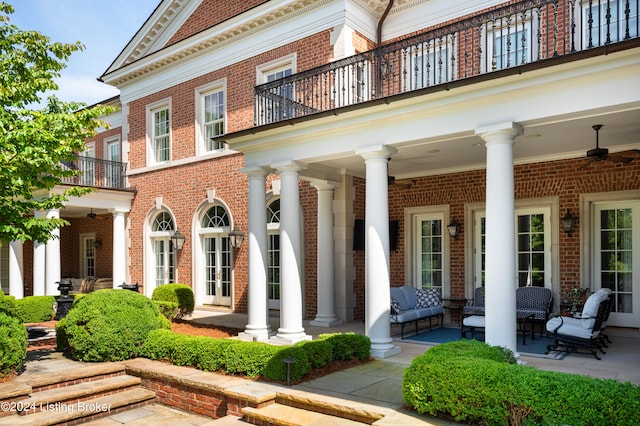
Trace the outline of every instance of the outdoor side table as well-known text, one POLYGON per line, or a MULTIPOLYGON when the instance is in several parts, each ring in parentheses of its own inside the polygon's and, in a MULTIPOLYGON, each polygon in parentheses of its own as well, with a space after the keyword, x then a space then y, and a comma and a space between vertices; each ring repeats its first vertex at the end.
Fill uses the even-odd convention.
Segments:
POLYGON ((464 306, 468 303, 466 298, 442 298, 441 301, 443 302, 442 307, 446 310, 450 311, 451 319, 453 322, 455 313, 455 320, 459 325, 462 318, 462 310, 464 306))

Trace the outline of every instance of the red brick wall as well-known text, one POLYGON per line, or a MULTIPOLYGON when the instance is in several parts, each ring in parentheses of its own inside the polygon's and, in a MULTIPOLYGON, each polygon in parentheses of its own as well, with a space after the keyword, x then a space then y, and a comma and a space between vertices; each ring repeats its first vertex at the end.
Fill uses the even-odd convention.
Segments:
POLYGON ((228 0, 224 1, 216 0, 204 0, 192 15, 168 42, 167 46, 173 44, 199 32, 212 27, 226 20, 251 9, 256 6, 266 2, 266 0, 228 0))
POLYGON ((87 140, 86 144, 93 142, 95 143, 95 158, 100 159, 104 159, 104 144, 105 140, 117 136, 121 137, 122 131, 122 127, 116 127, 97 134, 96 136, 87 140))
POLYGON ((61 229, 61 277, 83 278, 80 262, 81 257, 80 248, 80 234, 87 233, 95 233, 95 238, 102 241, 102 246, 96 249, 96 278, 112 278, 113 254, 113 217, 110 213, 106 215, 100 215, 93 219, 85 217, 79 218, 65 218, 70 222, 70 226, 66 226, 61 229))

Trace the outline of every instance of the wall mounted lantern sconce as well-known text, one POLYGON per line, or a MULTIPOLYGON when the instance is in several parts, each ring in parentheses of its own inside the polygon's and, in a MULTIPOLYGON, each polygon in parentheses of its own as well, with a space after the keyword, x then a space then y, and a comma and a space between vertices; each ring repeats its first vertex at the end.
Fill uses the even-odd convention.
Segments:
POLYGON ((238 227, 234 227, 234 228, 229 234, 230 242, 233 248, 238 249, 241 245, 243 241, 245 234, 241 231, 240 231, 238 227))
POLYGON ((182 250, 186 238, 180 231, 176 229, 173 233, 171 237, 171 240, 178 251, 182 250))
POLYGON ((457 240, 458 236, 459 236, 460 226, 459 224, 454 217, 452 221, 447 227, 448 231, 450 235, 453 239, 457 240))
POLYGON ((561 224, 563 229, 565 233, 570 235, 574 230, 575 221, 575 217, 571 215, 569 209, 567 209, 565 216, 561 218, 561 224))
POLYGON ((97 249, 101 248, 102 246, 102 240, 100 239, 95 239, 94 242, 94 248, 97 249))

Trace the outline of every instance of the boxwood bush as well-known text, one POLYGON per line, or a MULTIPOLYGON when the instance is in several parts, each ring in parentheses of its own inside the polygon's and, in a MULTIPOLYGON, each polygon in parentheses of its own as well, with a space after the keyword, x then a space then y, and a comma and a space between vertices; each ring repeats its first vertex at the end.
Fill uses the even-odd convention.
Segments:
POLYGON ((26 357, 26 353, 28 336, 26 329, 20 320, 12 316, 6 312, 0 312, 0 378, 13 372, 17 372, 22 366, 26 357))
POLYGON ((366 359, 369 355, 369 343, 367 343, 366 351, 360 347, 361 342, 370 342, 369 337, 352 334, 342 334, 326 335, 324 340, 308 341, 289 346, 276 346, 261 342, 249 342, 232 339, 219 339, 202 336, 190 336, 159 329, 150 332, 145 342, 137 350, 137 355, 155 360, 166 360, 175 365, 190 366, 206 371, 218 371, 255 377, 261 376, 268 380, 287 381, 287 366, 283 361, 290 356, 296 361, 291 365, 290 380, 299 381, 314 368, 321 368, 337 358, 334 357, 334 344, 340 349, 341 359, 349 359, 353 358, 366 359), (344 358, 346 352, 343 348, 358 341, 357 350, 352 350, 351 358, 344 358))
POLYGON ((55 296, 28 296, 14 301, 14 311, 17 317, 24 323, 34 323, 48 321, 52 320, 54 316, 54 312, 55 296))
POLYGON ((499 348, 492 348, 481 342, 471 340, 443 344, 432 348, 423 355, 415 358, 405 371, 403 381, 403 395, 407 404, 419 412, 435 416, 445 413, 451 416, 458 422, 497 425, 535 424, 558 425, 562 424, 583 425, 640 424, 640 387, 610 379, 606 380, 571 374, 545 371, 512 363, 512 357, 509 352, 499 348))
POLYGON ((177 303, 178 307, 173 317, 177 319, 181 319, 186 315, 193 313, 195 303, 193 291, 192 291, 191 287, 185 284, 164 284, 155 288, 152 294, 152 301, 169 302, 177 303))
POLYGON ((332 345, 333 351, 333 358, 339 360, 346 360, 356 358, 363 360, 370 356, 370 349, 371 343, 368 337, 350 332, 352 333, 337 333, 319 334, 318 339, 327 341, 332 345))
POLYGON ((71 358, 82 361, 114 361, 128 359, 135 355, 137 347, 144 343, 149 333, 153 330, 164 328, 169 329, 171 324, 160 312, 150 299, 141 294, 130 291, 111 289, 105 289, 90 293, 75 302, 67 315, 58 322, 56 329, 58 349, 68 354, 71 358))

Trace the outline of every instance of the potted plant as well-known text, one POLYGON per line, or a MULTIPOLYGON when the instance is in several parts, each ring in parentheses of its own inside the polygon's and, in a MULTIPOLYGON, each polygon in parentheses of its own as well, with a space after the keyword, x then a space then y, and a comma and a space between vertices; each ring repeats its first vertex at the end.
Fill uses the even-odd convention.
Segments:
POLYGON ((573 289, 567 290, 561 292, 561 314, 565 316, 573 316, 576 312, 580 312, 585 302, 588 291, 587 288, 574 287, 573 289))

